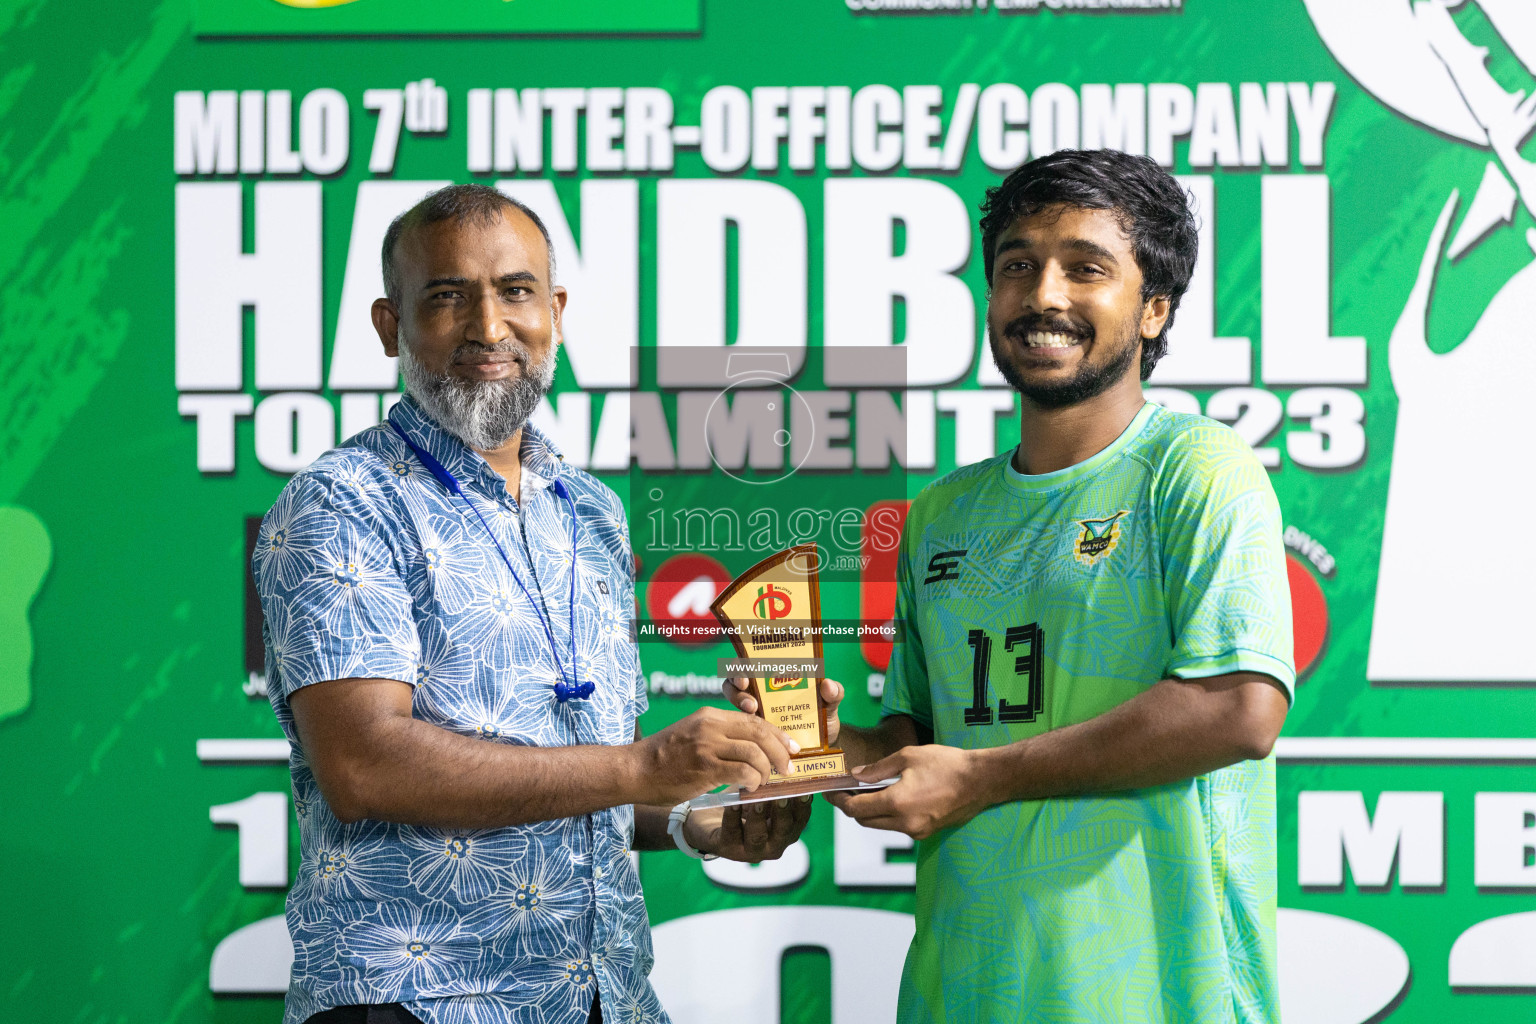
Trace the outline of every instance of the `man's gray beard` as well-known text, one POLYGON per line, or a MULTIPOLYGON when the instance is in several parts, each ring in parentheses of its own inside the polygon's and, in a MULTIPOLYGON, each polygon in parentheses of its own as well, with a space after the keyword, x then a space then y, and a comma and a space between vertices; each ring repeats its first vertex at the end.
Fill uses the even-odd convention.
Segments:
MULTIPOLYGON (((431 373, 415 360, 406 341, 402 338, 398 349, 400 370, 406 390, 437 424, 473 449, 483 451, 500 448, 522 428, 552 386, 557 364, 558 346, 552 345, 542 364, 521 363, 522 372, 512 378, 479 382, 431 373)), ((464 350, 520 353, 527 350, 512 341, 489 346, 468 343, 454 352, 454 359, 464 350)))

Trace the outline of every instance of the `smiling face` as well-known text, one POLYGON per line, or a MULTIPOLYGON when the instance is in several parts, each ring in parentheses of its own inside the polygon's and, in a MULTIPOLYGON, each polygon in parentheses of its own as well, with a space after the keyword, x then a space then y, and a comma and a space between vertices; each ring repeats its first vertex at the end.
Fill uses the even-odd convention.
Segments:
POLYGON ((507 208, 491 219, 451 219, 410 227, 399 239, 394 262, 401 290, 398 305, 385 298, 374 303, 374 322, 388 355, 399 355, 407 388, 435 421, 479 451, 499 448, 516 434, 552 383, 566 290, 552 286, 548 251, 539 229, 522 212, 507 208))
POLYGON ((1060 204, 1016 219, 998 238, 993 260, 988 322, 993 357, 1007 381, 1027 399, 1046 409, 1076 405, 1118 385, 1139 387, 1139 358, 1143 338, 1155 338, 1168 318, 1169 304, 1166 297, 1141 298, 1142 277, 1131 243, 1115 212, 1060 204))

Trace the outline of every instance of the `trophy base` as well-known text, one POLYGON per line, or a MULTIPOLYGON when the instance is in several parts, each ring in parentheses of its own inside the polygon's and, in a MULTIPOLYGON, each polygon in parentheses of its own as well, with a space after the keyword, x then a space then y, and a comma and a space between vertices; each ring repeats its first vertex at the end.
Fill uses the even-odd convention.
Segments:
POLYGON ((854 776, 845 774, 763 785, 751 792, 734 789, 704 795, 690 802, 695 809, 736 806, 835 791, 870 792, 882 789, 899 781, 899 776, 870 783, 860 781, 854 776))
POLYGON ((817 751, 803 752, 790 758, 789 771, 787 775, 780 774, 777 769, 771 766, 771 775, 766 785, 773 786, 786 785, 816 779, 830 778, 847 775, 848 771, 845 753, 836 747, 817 751))

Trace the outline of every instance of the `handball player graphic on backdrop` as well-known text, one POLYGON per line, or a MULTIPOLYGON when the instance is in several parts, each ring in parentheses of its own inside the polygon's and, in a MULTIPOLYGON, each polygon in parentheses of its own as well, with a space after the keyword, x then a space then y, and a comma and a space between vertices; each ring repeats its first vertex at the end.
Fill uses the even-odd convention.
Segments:
MULTIPOLYGON (((1196 264, 1196 227, 1186 193, 1151 160, 1112 151, 1062 151, 1024 165, 988 193, 981 222, 993 357, 1023 402, 1018 448, 958 470, 925 489, 910 508, 900 547, 897 616, 905 628, 888 668, 881 720, 873 729, 843 725, 836 740, 866 780, 902 776, 880 793, 832 795, 832 801, 863 824, 917 837, 917 924, 900 985, 901 1022, 1277 1022, 1275 777, 1272 751, 1294 687, 1290 609, 1277 498, 1252 450, 1226 425, 1146 404, 1140 386, 1166 348, 1166 333, 1196 264)), ((744 711, 755 704, 732 683, 726 690, 744 711)), ((842 688, 828 681, 823 694, 840 700, 842 688)))
POLYGON ((623 508, 612 490, 572 466, 526 420, 553 381, 564 301, 545 227, 532 212, 487 186, 459 185, 436 192, 392 224, 382 247, 387 297, 375 303, 372 318, 389 356, 398 355, 408 396, 379 424, 327 453, 290 481, 263 523, 253 565, 266 619, 269 696, 292 747, 290 766, 301 837, 301 862, 285 915, 295 951, 285 1022, 479 1024, 667 1021, 648 980, 652 954, 646 912, 629 850, 670 847, 754 861, 776 858, 806 823, 808 800, 697 814, 668 834, 669 808, 723 783, 757 785, 795 749, 781 732, 734 710, 704 709, 643 740, 635 725, 648 700, 631 631, 633 562, 623 508))

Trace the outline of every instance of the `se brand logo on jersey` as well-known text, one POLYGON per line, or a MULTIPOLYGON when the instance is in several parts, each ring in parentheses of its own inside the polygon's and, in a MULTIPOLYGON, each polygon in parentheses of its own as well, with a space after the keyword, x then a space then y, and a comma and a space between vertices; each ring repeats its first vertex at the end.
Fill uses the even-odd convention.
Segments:
POLYGON ((758 618, 771 620, 783 618, 789 615, 792 605, 789 593, 776 587, 771 583, 759 588, 752 606, 754 615, 758 618))
POLYGON ((1106 558, 1117 548, 1121 533, 1120 522, 1123 517, 1129 514, 1129 510, 1123 510, 1112 516, 1100 519, 1077 520, 1082 529, 1074 543, 1073 549, 1076 560, 1091 567, 1106 558))
POLYGON ((767 679, 767 689, 773 692, 804 689, 809 686, 809 677, 771 677, 767 679))
POLYGON ((929 574, 923 581, 927 585, 942 581, 959 579, 958 566, 967 553, 967 549, 958 549, 935 553, 931 558, 928 565, 929 574))

